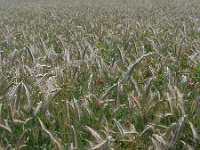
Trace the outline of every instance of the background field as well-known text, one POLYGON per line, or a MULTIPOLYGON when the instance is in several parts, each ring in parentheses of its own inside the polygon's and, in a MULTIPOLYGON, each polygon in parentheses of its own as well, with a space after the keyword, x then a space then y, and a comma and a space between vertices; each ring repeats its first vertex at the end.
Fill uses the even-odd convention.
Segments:
POLYGON ((132 150, 136 149, 140 150, 167 150, 182 149, 191 150, 200 149, 200 36, 200 5, 199 0, 113 0, 109 1, 95 0, 0 0, 0 143, 1 149, 74 149, 85 150, 89 149, 98 150, 132 150))

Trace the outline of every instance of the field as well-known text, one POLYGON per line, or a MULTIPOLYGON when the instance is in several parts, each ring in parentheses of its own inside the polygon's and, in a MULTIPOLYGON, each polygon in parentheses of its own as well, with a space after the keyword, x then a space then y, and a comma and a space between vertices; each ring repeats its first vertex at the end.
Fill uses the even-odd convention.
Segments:
POLYGON ((114 0, 108 1, 104 0, 0 0, 0 149, 14 149, 19 150, 32 149, 102 150, 200 150, 200 5, 199 0, 114 0))

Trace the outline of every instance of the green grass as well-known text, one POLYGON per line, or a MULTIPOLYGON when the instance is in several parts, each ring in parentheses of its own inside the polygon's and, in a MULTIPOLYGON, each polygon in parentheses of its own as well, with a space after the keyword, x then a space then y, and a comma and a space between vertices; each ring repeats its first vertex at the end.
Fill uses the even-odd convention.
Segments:
POLYGON ((40 0, 36 1, 30 0, 0 0, 0 127, 0 149, 93 149, 97 150, 102 149, 130 150, 135 149, 200 149, 200 143, 200 98, 200 56, 199 52, 200 38, 199 30, 200 26, 199 5, 198 0, 193 0, 189 2, 185 0, 148 0, 130 1, 114 0, 110 1, 84 0, 62 0, 54 1, 40 0))

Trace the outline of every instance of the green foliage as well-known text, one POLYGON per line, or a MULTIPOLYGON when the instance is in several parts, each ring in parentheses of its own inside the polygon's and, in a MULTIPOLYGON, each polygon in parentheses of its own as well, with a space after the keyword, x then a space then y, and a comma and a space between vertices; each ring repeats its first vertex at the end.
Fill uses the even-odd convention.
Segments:
POLYGON ((197 0, 188 1, 184 0, 166 1, 151 0, 131 1, 115 0, 111 1, 79 0, 66 0, 32 1, 19 0, 11 1, 1 0, 0 11, 0 143, 0 149, 106 149, 118 149, 122 150, 141 149, 200 149, 200 111, 199 86, 200 80, 199 45, 200 40, 198 23, 195 14, 199 14, 199 4, 197 0))

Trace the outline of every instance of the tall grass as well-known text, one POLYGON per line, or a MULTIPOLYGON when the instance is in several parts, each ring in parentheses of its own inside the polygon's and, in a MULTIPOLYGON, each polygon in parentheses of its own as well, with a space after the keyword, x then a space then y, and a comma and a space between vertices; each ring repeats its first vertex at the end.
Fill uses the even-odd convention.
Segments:
POLYGON ((200 149, 200 56, 200 21, 198 0, 187 1, 183 0, 161 0, 152 0, 148 1, 142 0, 111 1, 83 0, 79 1, 65 0, 52 1, 42 0, 12 0, 0 0, 0 127, 0 149, 89 149, 98 150, 117 149, 115 150, 127 149, 200 149))

